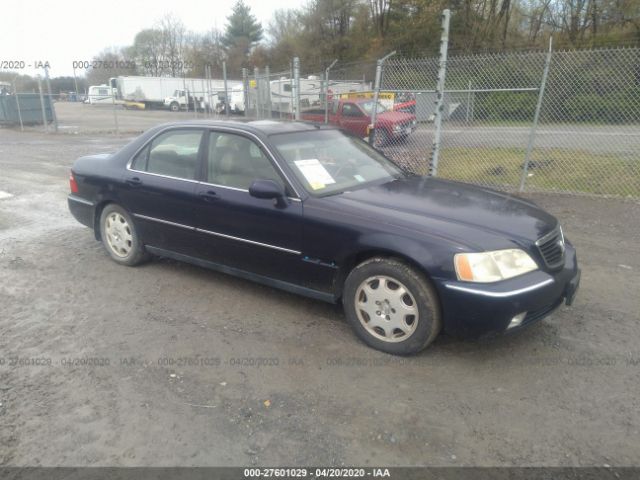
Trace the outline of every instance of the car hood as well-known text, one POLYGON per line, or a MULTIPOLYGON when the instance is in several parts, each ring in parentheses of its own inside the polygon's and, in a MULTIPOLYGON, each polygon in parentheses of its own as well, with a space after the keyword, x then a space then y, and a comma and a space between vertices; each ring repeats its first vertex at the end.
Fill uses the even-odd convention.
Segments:
POLYGON ((377 115, 376 121, 382 124, 401 124, 408 123, 416 119, 415 115, 407 113, 395 111, 386 111, 377 115))
POLYGON ((408 177, 377 186, 346 192, 332 198, 346 210, 358 211, 358 216, 370 217, 372 222, 381 222, 398 227, 449 238, 463 245, 476 249, 507 248, 517 246, 531 246, 535 241, 557 225, 557 219, 531 202, 481 187, 429 177, 408 177))

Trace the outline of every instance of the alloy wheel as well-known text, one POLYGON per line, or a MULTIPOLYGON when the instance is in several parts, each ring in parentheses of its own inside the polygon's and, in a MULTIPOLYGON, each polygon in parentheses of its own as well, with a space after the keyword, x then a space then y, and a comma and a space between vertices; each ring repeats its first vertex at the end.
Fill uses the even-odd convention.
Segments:
POLYGON ((419 319, 419 314, 416 300, 407 287, 397 280, 388 276, 378 275, 368 278, 362 282, 356 291, 355 298, 355 306, 358 319, 370 335, 387 342, 401 342, 407 339, 415 332, 419 319))
POLYGON ((130 254, 133 247, 133 238, 131 228, 124 216, 117 212, 112 212, 106 217, 104 226, 107 242, 109 247, 115 255, 122 258, 126 257, 130 254))

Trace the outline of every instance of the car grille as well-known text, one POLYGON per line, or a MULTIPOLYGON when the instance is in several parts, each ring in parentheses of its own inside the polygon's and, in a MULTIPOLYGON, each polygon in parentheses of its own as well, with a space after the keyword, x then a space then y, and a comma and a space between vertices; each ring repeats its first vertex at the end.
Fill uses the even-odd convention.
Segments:
POLYGON ((554 230, 539 239, 536 243, 536 245, 547 267, 552 269, 557 268, 564 264, 565 246, 565 242, 561 227, 557 226, 554 230))

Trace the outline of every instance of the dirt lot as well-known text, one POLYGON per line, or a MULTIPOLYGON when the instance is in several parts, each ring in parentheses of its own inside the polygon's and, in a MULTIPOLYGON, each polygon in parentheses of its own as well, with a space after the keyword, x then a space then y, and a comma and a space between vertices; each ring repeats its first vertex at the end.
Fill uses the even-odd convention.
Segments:
POLYGON ((429 350, 414 358, 396 358, 368 349, 353 336, 338 308, 191 266, 161 259, 135 269, 115 265, 87 229, 73 221, 66 208, 67 178, 71 162, 81 154, 112 151, 127 140, 110 136, 48 135, 0 130, 0 192, 0 219, 0 465, 324 465, 637 465, 640 457, 640 345, 638 285, 640 281, 640 204, 634 201, 563 196, 534 196, 537 201, 561 218, 565 232, 578 248, 584 279, 575 304, 521 334, 479 341, 462 341, 442 336, 429 350))

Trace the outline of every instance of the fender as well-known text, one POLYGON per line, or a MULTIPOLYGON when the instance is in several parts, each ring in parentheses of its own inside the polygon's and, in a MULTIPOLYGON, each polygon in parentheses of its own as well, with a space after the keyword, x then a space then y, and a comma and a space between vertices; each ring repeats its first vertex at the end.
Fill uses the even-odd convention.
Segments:
POLYGON ((450 277, 453 273, 453 261, 446 262, 451 257, 450 250, 442 247, 444 246, 435 242, 431 243, 427 237, 420 241, 409 237, 396 234, 380 232, 375 232, 360 236, 356 241, 348 245, 337 254, 336 263, 339 267, 334 282, 334 293, 337 297, 341 296, 344 281, 353 268, 366 259, 381 255, 397 257, 403 259, 414 266, 428 278, 437 277, 450 277), (446 268, 447 262, 451 264, 449 269, 446 268))

